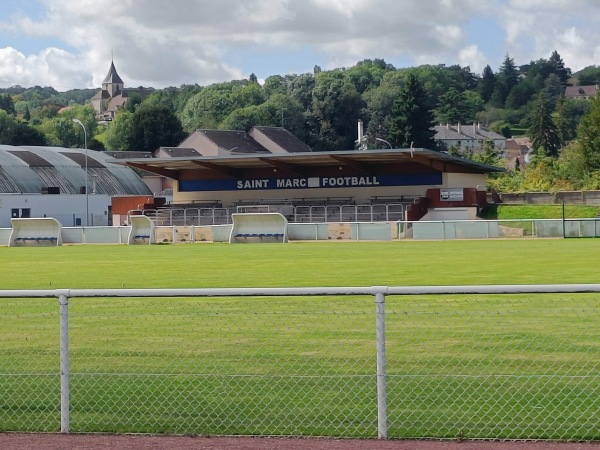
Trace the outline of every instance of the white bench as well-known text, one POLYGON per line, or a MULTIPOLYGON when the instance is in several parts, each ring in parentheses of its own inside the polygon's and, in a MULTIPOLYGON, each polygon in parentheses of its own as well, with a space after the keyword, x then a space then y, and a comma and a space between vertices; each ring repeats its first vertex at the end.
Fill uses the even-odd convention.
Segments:
POLYGON ((142 215, 133 215, 129 217, 131 228, 128 239, 128 245, 150 244, 155 243, 154 228, 154 223, 149 217, 142 215))
POLYGON ((229 243, 284 243, 288 241, 287 234, 287 219, 281 213, 233 213, 232 218, 233 225, 230 236, 229 243))
POLYGON ((8 244, 9 247, 24 246, 57 246, 62 245, 62 236, 61 238, 62 227, 61 223, 55 218, 46 217, 44 218, 11 218, 12 229, 8 244))

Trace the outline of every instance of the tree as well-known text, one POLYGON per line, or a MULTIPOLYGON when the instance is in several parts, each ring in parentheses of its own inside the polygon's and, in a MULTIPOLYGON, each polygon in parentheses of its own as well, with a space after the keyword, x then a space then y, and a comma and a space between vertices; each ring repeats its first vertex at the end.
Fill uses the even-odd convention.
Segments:
POLYGON ((257 106, 263 103, 265 100, 264 94, 261 86, 256 82, 252 82, 246 84, 233 86, 231 93, 231 99, 232 103, 235 108, 243 108, 249 106, 257 106))
POLYGON ((542 92, 548 104, 549 110, 554 110, 560 97, 563 95, 563 85, 560 78, 557 74, 552 73, 548 76, 544 82, 544 86, 542 92))
POLYGON ((187 102, 190 98, 201 90, 200 86, 196 84, 192 85, 185 85, 185 84, 178 87, 169 87, 162 90, 156 90, 144 99, 144 103, 157 103, 162 104, 174 110, 176 114, 180 114, 183 110, 187 102))
POLYGON ((495 86, 496 82, 496 77, 493 72, 490 66, 487 64, 482 73, 482 76, 479 82, 478 87, 479 92, 482 99, 487 103, 491 98, 494 91, 495 86))
POLYGON ((477 92, 470 91, 459 92, 453 88, 439 98, 439 102, 436 111, 436 121, 439 123, 469 123, 474 121, 477 113, 483 109, 483 101, 477 92))
POLYGON ((433 128, 435 124, 433 113, 427 106, 427 93, 420 82, 415 75, 409 74, 403 87, 394 103, 392 117, 390 123, 390 134, 389 139, 392 145, 397 148, 405 148, 413 146, 432 149, 436 147, 434 139, 435 132, 433 128))
POLYGON ((518 71, 515 64, 514 59, 509 57, 508 53, 499 70, 499 75, 501 82, 505 84, 508 92, 518 84, 518 71))
POLYGON ((583 157, 587 166, 592 170, 596 170, 600 169, 600 97, 598 95, 591 100, 589 111, 583 117, 580 123, 577 134, 577 139, 582 151, 583 157))
POLYGON ((113 121, 109 122, 106 136, 105 145, 108 150, 117 150, 124 151, 129 150, 133 147, 132 137, 133 139, 133 113, 126 111, 122 111, 117 115, 113 121))
POLYGON ((264 125, 281 126, 289 131, 303 141, 307 142, 308 133, 306 121, 302 106, 298 101, 293 99, 286 95, 280 94, 275 94, 259 107, 263 112, 263 118, 268 121, 262 124, 264 125))
POLYGON ((388 139, 389 135, 389 124, 393 109, 394 99, 398 97, 401 88, 401 84, 387 78, 377 87, 369 90, 364 93, 362 97, 366 104, 365 108, 361 112, 361 117, 366 125, 366 134, 370 144, 376 145, 376 138, 381 138, 388 139))
POLYGON ((600 66, 588 66, 580 71, 577 75, 578 85, 589 85, 600 84, 600 66))
POLYGON ((354 85, 356 89, 359 94, 363 94, 367 89, 373 86, 373 84, 377 84, 380 82, 374 79, 373 73, 368 69, 364 61, 363 63, 358 64, 346 72, 346 76, 349 81, 354 85))
POLYGON ((16 114, 15 107, 11 95, 7 94, 0 94, 0 110, 4 110, 5 111, 9 114, 13 116, 17 115, 16 114))
POLYGON ((42 133, 26 124, 18 121, 14 117, 3 110, 0 110, 0 144, 20 146, 23 145, 31 145, 35 146, 46 145, 46 141, 45 137, 42 133))
POLYGON ((125 105, 125 110, 134 113, 139 104, 140 105, 143 101, 142 97, 139 93, 135 92, 129 95, 127 101, 125 105))
POLYGON ((354 142, 356 138, 356 125, 360 116, 360 112, 364 106, 364 102, 353 83, 345 78, 343 71, 338 70, 334 71, 317 73, 315 87, 313 91, 313 104, 312 113, 317 121, 317 131, 319 138, 315 149, 328 151, 337 150, 345 150, 354 148, 354 142))
POLYGON ((306 124, 304 115, 301 105, 296 101, 284 94, 274 94, 265 102, 257 106, 253 105, 235 110, 221 122, 220 129, 231 130, 241 130, 248 131, 255 126, 266 126, 281 127, 285 128, 300 139, 304 141, 306 137, 306 124))
POLYGON ((287 88, 287 94, 293 99, 299 101, 302 105, 304 111, 309 111, 312 109, 313 97, 313 92, 316 82, 314 74, 308 74, 294 75, 285 75, 285 81, 287 88))
POLYGON ((496 166, 501 167, 503 163, 502 157, 501 156, 502 152, 495 145, 493 141, 488 139, 484 143, 482 147, 481 152, 475 153, 472 157, 473 160, 484 164, 496 166))
POLYGON ((185 136, 181 123, 172 110, 163 105, 152 105, 148 106, 142 105, 136 111, 133 115, 131 150, 153 152, 162 146, 176 146, 182 141, 185 136))
POLYGON ((232 83, 219 83, 204 88, 189 98, 181 114, 181 118, 185 131, 191 131, 198 128, 218 128, 219 123, 236 108, 231 99, 232 83))
POLYGON ((585 101, 581 101, 577 99, 561 97, 557 104, 557 110, 558 114, 557 119, 557 125, 563 144, 573 140, 577 135, 577 129, 582 118, 589 109, 591 102, 585 101))
POLYGON ((273 76, 269 76, 265 81, 263 85, 263 89, 264 95, 268 98, 276 94, 286 94, 287 90, 283 77, 279 75, 275 75, 273 76))
POLYGON ((202 89, 190 98, 183 109, 181 115, 181 119, 185 130, 190 131, 199 128, 219 128, 220 123, 230 114, 237 109, 253 106, 257 106, 263 103, 265 99, 262 87, 257 83, 253 83, 245 80, 226 83, 215 84, 202 89))
POLYGON ((505 101, 504 105, 506 109, 516 110, 526 105, 535 97, 536 91, 534 87, 529 79, 525 79, 513 87, 510 91, 505 101))
POLYGON ((518 83, 518 71, 513 59, 508 56, 507 54, 502 65, 501 65, 491 100, 495 107, 503 107, 511 91, 518 83))
POLYGON ((534 151, 541 152, 546 155, 554 157, 558 155, 561 144, 558 128, 554 122, 547 101, 540 92, 532 110, 531 123, 529 130, 529 136, 532 142, 532 147, 534 151))
POLYGON ((83 148, 84 144, 83 129, 77 124, 73 123, 72 119, 64 117, 58 117, 51 120, 61 147, 74 148, 83 148))
POLYGON ((237 109, 230 113, 220 124, 220 129, 227 130, 233 130, 248 131, 253 127, 257 125, 264 125, 268 126, 268 124, 263 122, 261 116, 261 112, 257 106, 248 106, 248 107, 237 109))
POLYGON ((563 61, 561 57, 555 49, 549 59, 549 63, 552 68, 552 73, 558 76, 562 84, 562 85, 566 85, 569 78, 571 74, 570 69, 566 68, 563 61))

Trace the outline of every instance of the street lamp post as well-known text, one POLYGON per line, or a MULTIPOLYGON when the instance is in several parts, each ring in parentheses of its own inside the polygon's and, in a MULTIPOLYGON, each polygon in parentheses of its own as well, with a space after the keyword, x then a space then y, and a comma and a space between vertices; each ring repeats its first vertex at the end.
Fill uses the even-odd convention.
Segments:
POLYGON ((377 141, 387 144, 389 147, 389 149, 392 149, 393 148, 390 142, 389 142, 385 140, 380 138, 376 138, 377 141))
POLYGON ((74 118, 73 122, 79 125, 83 128, 84 134, 85 163, 85 193, 86 213, 85 226, 88 226, 89 214, 89 210, 88 187, 88 160, 87 137, 87 133, 86 128, 82 121, 78 119, 74 118))

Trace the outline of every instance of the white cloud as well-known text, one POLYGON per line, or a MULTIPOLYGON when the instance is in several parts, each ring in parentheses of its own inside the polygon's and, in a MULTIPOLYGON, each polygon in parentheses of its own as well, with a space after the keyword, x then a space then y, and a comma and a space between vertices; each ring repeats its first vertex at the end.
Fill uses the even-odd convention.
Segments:
POLYGON ((90 85, 91 78, 86 78, 86 74, 78 70, 82 60, 60 49, 48 48, 36 55, 26 56, 12 47, 0 49, 0 83, 9 86, 15 84, 20 84, 24 86, 40 85, 45 86, 51 86, 58 90, 65 90, 73 88, 73 86, 86 87, 90 85))
POLYGON ((600 20, 600 3, 596 0, 510 0, 502 15, 504 26, 507 31, 507 50, 515 60, 521 63, 525 63, 533 59, 548 58, 554 50, 558 51, 567 66, 574 70, 578 70, 588 65, 599 64, 598 57, 598 48, 596 43, 600 41, 600 30, 597 25, 600 20))
POLYGON ((185 83, 205 84, 245 77, 252 71, 262 77, 285 73, 303 66, 308 72, 317 64, 327 68, 338 64, 347 66, 366 58, 383 58, 392 63, 396 60, 435 64, 439 63, 469 65, 473 71, 479 71, 487 64, 496 64, 507 52, 520 65, 533 59, 546 58, 557 49, 569 67, 580 67, 598 62, 599 50, 595 43, 600 41, 600 2, 593 0, 221 0, 172 0, 165 2, 150 0, 40 0, 47 10, 35 19, 20 14, 0 20, 0 42, 9 41, 12 48, 0 49, 0 85, 11 83, 52 85, 59 89, 98 87, 105 75, 113 52, 117 69, 128 86, 152 86, 157 88, 185 83), (465 29, 479 18, 500 22, 505 35, 493 34, 491 30, 469 35, 465 29), (29 52, 20 49, 19 41, 49 39, 52 45, 29 52), (272 50, 290 57, 270 60, 266 56, 272 50), (310 50, 310 59, 303 60, 306 49, 310 50))
POLYGON ((487 63, 486 61, 486 57, 480 49, 474 43, 460 50, 459 55, 459 64, 462 66, 469 66, 472 72, 480 74, 483 70, 487 63))
POLYGON ((600 45, 589 42, 579 33, 577 29, 573 27, 560 33, 556 38, 559 45, 563 52, 564 59, 571 61, 573 71, 578 71, 587 66, 600 64, 600 45))

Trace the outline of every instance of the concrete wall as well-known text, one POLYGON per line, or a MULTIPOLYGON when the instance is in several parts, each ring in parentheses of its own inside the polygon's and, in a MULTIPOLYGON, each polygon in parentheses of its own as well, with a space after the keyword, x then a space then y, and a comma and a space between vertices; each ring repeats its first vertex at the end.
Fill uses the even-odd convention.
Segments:
POLYGON ((428 213, 420 220, 427 221, 457 220, 473 220, 477 219, 477 207, 465 207, 463 208, 433 208, 428 210, 428 213))
POLYGON ((443 178, 443 188, 462 188, 466 187, 475 188, 478 186, 480 186, 482 190, 485 190, 486 182, 486 175, 484 174, 453 173, 444 173, 443 178))
MULTIPOLYGON (((407 239, 422 240, 477 239, 508 238, 512 239, 535 238, 560 238, 564 236, 573 238, 582 237, 600 237, 600 219, 569 219, 563 223, 562 220, 539 219, 529 221, 534 234, 525 231, 528 224, 522 221, 453 220, 409 222, 349 223, 314 223, 288 224, 288 240, 293 241, 390 241, 407 239)), ((187 244, 196 243, 229 242, 232 225, 215 225, 216 226, 180 227, 155 227, 156 242, 161 243, 187 244)), ((62 227, 63 244, 127 244, 131 226, 119 227, 62 227)), ((0 228, 0 246, 8 246, 12 228, 0 228)))
MULTIPOLYGON (((18 194, 0 194, 0 228, 10 227, 13 210, 18 210, 17 214, 22 217, 23 210, 29 209, 31 218, 52 217, 60 221, 62 225, 66 227, 80 225, 86 225, 86 195, 18 194)), ((89 194, 87 198, 87 209, 89 213, 88 225, 101 226, 110 224, 109 209, 111 202, 111 195, 89 194)))
POLYGON ((554 193, 545 192, 523 193, 505 193, 499 194, 502 203, 509 204, 562 204, 563 202, 566 204, 600 206, 600 191, 565 191, 554 193))

